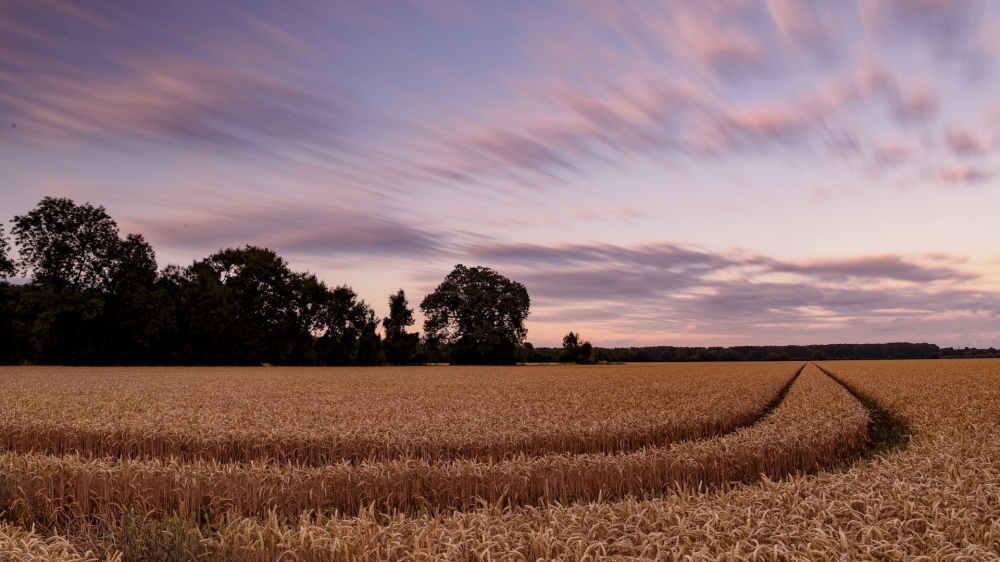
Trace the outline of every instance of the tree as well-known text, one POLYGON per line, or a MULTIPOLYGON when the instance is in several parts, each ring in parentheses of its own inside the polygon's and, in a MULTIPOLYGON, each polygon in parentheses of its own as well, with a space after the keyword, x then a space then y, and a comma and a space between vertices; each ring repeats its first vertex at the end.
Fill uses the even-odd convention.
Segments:
POLYGON ((594 363, 593 350, 592 344, 588 341, 582 341, 581 335, 570 331, 563 339, 563 347, 559 355, 559 362, 564 363, 590 364, 594 363))
POLYGON ((5 282, 8 277, 13 276, 16 272, 16 267, 13 261, 9 256, 10 246, 2 225, 0 225, 0 282, 5 282))
POLYGON ((359 300, 353 289, 347 286, 338 286, 331 291, 327 291, 321 307, 320 318, 317 328, 319 335, 316 345, 323 364, 332 365, 378 365, 384 362, 381 341, 377 333, 378 322, 372 309, 363 300, 359 300))
POLYGON ((119 242, 117 223, 105 212, 104 207, 93 207, 88 203, 78 206, 70 199, 45 197, 34 210, 23 216, 15 216, 13 232, 20 254, 20 272, 26 276, 30 274, 34 283, 54 287, 57 291, 68 287, 76 290, 105 289, 119 242))
POLYGON ((425 316, 424 330, 429 340, 441 342, 451 347, 451 364, 516 364, 517 347, 524 341, 527 333, 524 322, 529 313, 530 299, 524 286, 503 276, 491 269, 483 267, 468 268, 459 263, 435 290, 424 298, 420 307, 425 316))
POLYGON ((15 314, 20 358, 43 363, 76 364, 152 364, 164 362, 163 333, 169 322, 169 309, 165 292, 157 286, 157 265, 152 247, 140 235, 132 234, 121 240, 117 225, 104 209, 89 204, 77 205, 70 199, 45 197, 29 214, 14 217, 14 232, 20 255, 17 271, 30 278, 29 284, 17 288, 15 314))
POLYGON ((161 282, 175 303, 178 322, 174 345, 174 359, 179 363, 232 365, 281 364, 311 363, 309 356, 313 346, 311 329, 320 327, 324 320, 318 317, 323 312, 314 309, 327 306, 327 290, 311 275, 293 273, 284 260, 271 250, 249 245, 243 248, 226 248, 184 269, 167 268, 161 282))
POLYGON ((7 282, 7 278, 15 274, 16 270, 15 264, 8 254, 10 247, 1 224, 0 226, 0 364, 6 364, 13 363, 16 359, 16 347, 13 328, 14 290, 7 282))
POLYGON ((103 362, 122 365, 159 364, 169 361, 168 350, 162 346, 164 336, 169 330, 170 318, 166 292, 157 286, 157 265, 153 248, 139 234, 131 234, 117 244, 112 256, 104 302, 102 335, 104 339, 102 348, 103 362))
POLYGON ((389 296, 389 316, 382 319, 382 325, 385 336, 384 345, 386 359, 388 363, 396 365, 411 365, 416 363, 419 343, 419 333, 407 333, 406 328, 414 324, 413 310, 408 307, 408 302, 402 288, 398 292, 389 296))

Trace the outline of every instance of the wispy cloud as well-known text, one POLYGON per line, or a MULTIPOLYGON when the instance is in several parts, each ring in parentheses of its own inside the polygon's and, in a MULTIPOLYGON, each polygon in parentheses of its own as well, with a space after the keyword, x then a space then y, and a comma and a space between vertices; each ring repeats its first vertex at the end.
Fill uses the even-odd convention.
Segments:
POLYGON ((949 149, 956 154, 966 156, 975 156, 984 154, 993 148, 995 141, 993 138, 982 138, 963 126, 959 125, 955 125, 950 128, 946 135, 946 142, 949 149))
POLYGON ((6 93, 0 100, 0 113, 17 125, 20 138, 43 144, 103 142, 124 145, 144 140, 165 142, 198 150, 221 148, 253 152, 280 150, 280 146, 320 143, 333 147, 345 136, 359 108, 351 107, 338 85, 308 74, 300 62, 316 56, 317 50, 291 33, 236 8, 194 6, 161 14, 147 5, 107 6, 39 2, 10 5, 0 27, 0 87, 6 93), (226 23, 215 30, 197 28, 198 17, 226 23), (156 29, 150 29, 151 20, 158 19, 156 29))
POLYGON ((358 210, 300 206, 285 204, 272 204, 212 209, 196 213, 162 216, 143 221, 144 234, 157 244, 206 254, 220 248, 253 244, 266 246, 291 255, 317 257, 369 256, 381 259, 438 255, 447 250, 447 243, 441 236, 387 216, 358 210))
POLYGON ((989 171, 978 168, 969 164, 965 163, 943 168, 938 173, 941 182, 948 185, 963 184, 977 184, 992 178, 995 174, 989 171))
POLYGON ((667 244, 635 246, 589 245, 540 246, 536 245, 482 246, 471 250, 479 259, 508 271, 525 283, 541 310, 535 322, 544 335, 550 323, 556 331, 574 323, 612 341, 624 341, 630 333, 644 341, 663 341, 678 337, 703 341, 776 341, 834 337, 841 341, 870 341, 882 337, 880 331, 904 318, 912 330, 896 326, 897 337, 923 337, 930 325, 947 316, 965 315, 995 319, 1000 313, 1000 296, 980 291, 971 284, 979 275, 956 266, 961 261, 953 258, 887 255, 794 262, 742 251, 714 252, 667 244))

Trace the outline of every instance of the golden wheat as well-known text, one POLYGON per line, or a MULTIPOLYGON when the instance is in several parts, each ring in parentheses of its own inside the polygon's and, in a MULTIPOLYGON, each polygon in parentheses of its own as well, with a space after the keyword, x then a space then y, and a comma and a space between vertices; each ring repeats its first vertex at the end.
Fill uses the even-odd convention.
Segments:
MULTIPOLYGON (((66 538, 58 536, 43 536, 33 530, 27 530, 23 528, 0 522, 0 562, 39 562, 43 561, 78 562, 96 562, 100 559, 89 551, 79 552, 66 538)), ((116 560, 115 556, 111 556, 108 560, 116 560)))
POLYGON ((1000 397, 1000 360, 825 363, 821 365, 860 393, 904 418, 912 431, 910 446, 856 464, 851 468, 709 491, 675 490, 664 497, 561 505, 513 507, 491 506, 448 514, 386 515, 370 509, 349 518, 309 514, 287 521, 274 514, 260 518, 231 519, 214 531, 198 531, 190 549, 212 560, 403 560, 570 560, 719 560, 806 561, 879 560, 1000 560, 1000 397))
POLYGON ((456 459, 499 460, 523 455, 609 453, 722 434, 755 421, 801 364, 738 364, 724 368, 708 365, 659 365, 582 367, 541 366, 513 368, 480 367, 353 369, 132 369, 0 368, 0 450, 79 455, 90 457, 169 458, 231 462, 269 460, 317 466, 344 461, 422 460, 435 463, 456 459))
POLYGON ((49 526, 65 526, 74 520, 108 512, 116 506, 127 506, 141 512, 217 522, 228 513, 264 514, 271 510, 290 516, 303 511, 357 513, 372 505, 380 511, 431 509, 471 509, 484 502, 516 505, 589 500, 654 494, 675 486, 711 486, 815 470, 861 451, 866 441, 868 412, 836 382, 811 366, 795 381, 782 404, 761 423, 720 439, 684 443, 632 453, 523 457, 497 462, 466 460, 435 464, 414 460, 307 467, 266 463, 219 463, 212 461, 105 459, 8 454, 0 456, 0 501, 15 517, 49 526))
MULTIPOLYGON (((728 441, 750 443, 745 435, 774 425, 774 432, 762 432, 759 444, 777 443, 781 417, 787 416, 789 451, 805 451, 802 474, 704 490, 672 486, 662 495, 561 504, 513 505, 500 502, 466 510, 386 513, 373 504, 353 515, 306 511, 291 515, 276 507, 260 516, 225 515, 213 526, 143 514, 125 515, 108 506, 89 517, 73 516, 69 525, 52 526, 75 542, 78 553, 90 549, 102 555, 130 554, 131 559, 282 560, 815 560, 1000 560, 1000 369, 1000 360, 955 361, 835 362, 819 364, 863 397, 907 422, 911 436, 908 447, 830 471, 815 472, 817 455, 807 447, 810 440, 848 457, 856 454, 857 405, 810 368, 805 369, 780 407, 758 425, 724 437, 625 454, 593 455, 610 459, 633 458, 728 441), (795 413, 796 395, 811 380, 817 387, 805 393, 804 406, 795 413), (833 411, 844 411, 854 423, 844 423, 833 411), (134 544, 157 545, 137 551, 134 544), (814 400, 823 393, 834 399, 814 400)), ((297 474, 314 468, 294 467, 297 474)))

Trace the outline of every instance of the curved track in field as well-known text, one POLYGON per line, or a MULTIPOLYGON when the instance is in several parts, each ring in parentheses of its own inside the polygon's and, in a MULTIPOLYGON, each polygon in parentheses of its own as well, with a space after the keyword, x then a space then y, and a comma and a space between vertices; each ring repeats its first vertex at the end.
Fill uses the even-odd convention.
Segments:
POLYGON ((812 365, 801 368, 770 409, 756 423, 720 437, 614 454, 548 455, 491 462, 464 460, 447 463, 430 463, 414 460, 309 467, 260 463, 180 462, 176 460, 89 459, 43 455, 0 454, 0 508, 18 520, 53 525, 126 506, 141 513, 172 514, 213 523, 233 512, 264 515, 272 510, 289 515, 307 511, 352 514, 371 508, 379 512, 470 509, 489 504, 516 506, 657 495, 676 488, 703 489, 820 471, 884 449, 888 433, 881 430, 890 419, 899 434, 898 420, 869 401, 865 403, 826 371, 812 365))
POLYGON ((910 431, 906 422, 899 416, 882 406, 872 397, 860 391, 826 368, 816 365, 818 369, 841 385, 869 411, 870 422, 868 428, 869 440, 868 449, 865 454, 866 458, 886 453, 894 450, 905 449, 910 439, 910 431))
POLYGON ((455 442, 432 435, 425 439, 398 439, 391 435, 315 436, 291 435, 276 431, 266 433, 252 432, 242 435, 200 435, 159 430, 156 426, 112 428, 34 422, 23 417, 0 422, 0 450, 23 454, 78 455, 89 459, 114 458, 139 460, 176 459, 183 462, 254 463, 265 462, 310 467, 319 467, 346 462, 354 464, 417 460, 435 464, 459 461, 499 462, 527 457, 555 455, 612 454, 629 453, 675 443, 720 437, 756 424, 780 404, 806 364, 802 364, 772 396, 754 396, 754 403, 722 416, 685 420, 668 419, 657 424, 592 428, 586 431, 571 427, 556 432, 515 434, 494 440, 455 442))

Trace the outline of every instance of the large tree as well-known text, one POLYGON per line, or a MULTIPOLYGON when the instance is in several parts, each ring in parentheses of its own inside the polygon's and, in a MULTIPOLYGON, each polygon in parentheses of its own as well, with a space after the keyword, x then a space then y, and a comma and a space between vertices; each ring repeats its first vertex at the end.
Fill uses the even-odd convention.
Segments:
POLYGON ((152 296, 157 268, 152 248, 138 235, 130 235, 122 241, 117 225, 104 209, 89 204, 77 205, 70 199, 45 197, 32 212, 13 218, 13 232, 19 251, 18 271, 31 282, 17 291, 16 321, 23 338, 23 358, 46 363, 86 364, 148 363, 156 360, 149 355, 156 349, 150 327, 161 316, 162 308, 152 296))
POLYGON ((252 246, 222 250, 183 269, 172 267, 163 272, 161 283, 170 295, 176 309, 174 313, 177 323, 174 339, 174 362, 192 364, 240 365, 302 363, 303 348, 311 347, 310 318, 301 311, 302 292, 307 276, 291 272, 285 261, 269 249, 252 246))
POLYGON ((339 286, 327 291, 323 285, 325 296, 320 307, 319 321, 316 332, 320 336, 316 342, 318 354, 324 364, 331 365, 377 365, 385 363, 381 339, 377 333, 378 323, 373 310, 348 286, 339 286))
POLYGON ((518 347, 527 335, 524 322, 529 313, 530 299, 524 285, 509 279, 486 267, 468 267, 458 264, 433 293, 426 296, 419 307, 425 316, 424 330, 429 340, 441 342, 449 346, 452 364, 515 364, 518 347))
POLYGON ((349 287, 342 286, 330 289, 313 274, 291 272, 286 261, 267 248, 248 246, 223 250, 186 268, 170 267, 163 272, 159 284, 165 288, 175 309, 176 328, 171 337, 173 362, 190 364, 251 365, 264 363, 288 365, 374 365, 384 362, 374 311, 349 287))
POLYGON ((20 255, 20 271, 25 277, 29 275, 35 284, 51 286, 57 290, 68 288, 76 290, 106 289, 120 240, 117 225, 101 206, 94 207, 88 203, 77 205, 70 199, 45 197, 36 208, 25 215, 13 217, 13 231, 20 255))
POLYGON ((399 365, 411 365, 417 362, 417 357, 419 341, 419 334, 406 332, 407 328, 415 323, 413 312, 409 307, 403 288, 390 296, 388 302, 390 311, 389 316, 381 320, 385 338, 384 343, 386 359, 390 364, 399 365))

